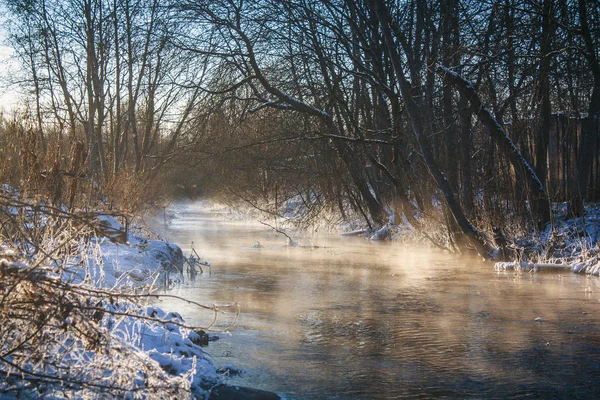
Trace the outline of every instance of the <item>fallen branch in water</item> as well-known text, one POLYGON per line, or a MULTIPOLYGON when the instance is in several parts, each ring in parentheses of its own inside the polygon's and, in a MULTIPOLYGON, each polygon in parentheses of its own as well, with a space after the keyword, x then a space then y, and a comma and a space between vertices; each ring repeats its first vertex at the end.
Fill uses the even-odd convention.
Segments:
MULTIPOLYGON (((319 246, 312 244, 308 246, 301 245, 295 241, 287 234, 283 231, 280 230, 267 223, 260 221, 258 221, 262 224, 271 228, 277 232, 285 236, 288 240, 287 246, 290 247, 310 248, 313 249, 321 248, 325 248, 328 246, 319 246)), ((253 247, 257 248, 261 248, 262 247, 259 242, 257 242, 258 246, 254 245, 253 247)))
POLYGON ((287 237, 288 241, 288 244, 286 244, 290 247, 294 247, 299 246, 298 243, 293 240, 288 234, 281 230, 265 222, 261 221, 259 221, 261 224, 269 227, 278 233, 279 233, 287 237))

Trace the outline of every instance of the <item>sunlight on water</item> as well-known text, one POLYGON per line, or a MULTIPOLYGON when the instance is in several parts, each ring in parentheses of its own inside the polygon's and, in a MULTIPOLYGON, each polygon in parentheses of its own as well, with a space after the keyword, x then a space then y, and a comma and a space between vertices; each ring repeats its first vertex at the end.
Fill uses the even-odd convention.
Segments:
MULTIPOLYGON (((188 253, 191 242, 200 254, 212 263, 212 275, 204 274, 191 283, 174 289, 174 294, 209 304, 235 301, 241 305, 242 314, 231 335, 220 334, 221 340, 211 343, 207 349, 217 366, 232 365, 246 373, 230 378, 231 383, 276 391, 291 399, 331 399, 450 398, 591 398, 600 392, 600 337, 598 313, 600 290, 599 279, 576 275, 496 273, 490 264, 478 259, 448 255, 428 249, 405 248, 389 243, 374 243, 362 238, 325 235, 297 239, 301 244, 314 247, 286 247, 286 237, 263 225, 228 221, 199 207, 186 206, 176 209, 177 216, 164 234, 188 253), (262 248, 253 248, 258 240, 262 248)), ((211 316, 182 304, 166 303, 165 307, 180 311, 191 324, 205 325, 211 316)), ((219 326, 227 326, 233 315, 222 316, 219 326)))

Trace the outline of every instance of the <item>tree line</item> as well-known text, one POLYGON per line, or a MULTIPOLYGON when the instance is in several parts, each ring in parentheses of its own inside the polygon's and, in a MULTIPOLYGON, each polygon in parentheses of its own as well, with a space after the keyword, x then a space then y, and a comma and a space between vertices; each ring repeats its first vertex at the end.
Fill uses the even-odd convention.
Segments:
POLYGON ((106 181, 127 171, 152 175, 169 169, 172 183, 197 184, 207 193, 239 196, 259 208, 280 214, 288 199, 305 203, 304 218, 315 219, 328 210, 344 217, 353 211, 374 227, 385 223, 390 209, 420 230, 429 215, 446 228, 451 247, 470 247, 487 256, 495 251, 491 232, 538 229, 552 222, 552 204, 566 201, 571 216, 582 216, 584 202, 599 199, 600 147, 598 118, 600 111, 600 9, 594 0, 431 0, 427 1, 345 0, 217 0, 213 1, 103 0, 10 0, 11 40, 23 65, 21 83, 29 89, 28 131, 42 152, 77 141, 84 143, 87 174, 106 181))

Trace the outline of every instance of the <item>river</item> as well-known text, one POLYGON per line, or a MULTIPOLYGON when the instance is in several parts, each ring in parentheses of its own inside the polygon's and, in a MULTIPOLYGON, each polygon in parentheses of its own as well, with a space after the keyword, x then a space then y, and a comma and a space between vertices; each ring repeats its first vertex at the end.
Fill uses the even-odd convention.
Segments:
MULTIPOLYGON (((406 248, 394 243, 371 242, 362 238, 325 234, 297 240, 302 244, 319 247, 286 247, 286 237, 263 225, 231 221, 196 204, 176 207, 176 216, 164 233, 167 239, 178 244, 188 253, 192 242, 200 255, 212 263, 212 274, 207 270, 194 281, 174 288, 170 293, 206 304, 238 302, 242 312, 230 335, 222 334, 205 349, 218 367, 232 366, 243 372, 229 377, 227 382, 276 392, 290 399, 502 398, 600 398, 600 280, 573 274, 495 272, 492 264, 476 259, 449 255, 429 249, 406 248), (253 248, 258 240, 262 248, 253 248)), ((207 325, 212 315, 180 302, 165 301, 163 307, 179 311, 190 324, 207 325)), ((232 312, 220 316, 217 326, 224 326, 231 321, 232 312)))

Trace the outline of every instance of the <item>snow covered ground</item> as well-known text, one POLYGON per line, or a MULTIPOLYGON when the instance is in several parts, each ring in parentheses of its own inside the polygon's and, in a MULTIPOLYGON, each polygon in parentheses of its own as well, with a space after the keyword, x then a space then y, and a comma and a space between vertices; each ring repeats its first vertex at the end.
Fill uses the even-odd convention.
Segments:
POLYGON ((124 227, 112 216, 102 215, 97 218, 102 222, 104 236, 95 237, 91 238, 91 246, 86 247, 88 264, 86 269, 76 268, 74 270, 81 280, 85 277, 84 272, 95 286, 118 289, 125 289, 138 287, 163 286, 173 281, 177 282, 182 279, 184 256, 179 246, 161 240, 151 240, 138 236, 126 233, 124 227), (111 235, 111 232, 119 232, 118 236, 122 240, 115 240, 115 235, 111 235))
POLYGON ((501 262, 494 264, 497 270, 519 269, 523 271, 541 271, 545 270, 560 271, 570 271, 576 273, 585 273, 596 276, 600 276, 600 203, 586 204, 584 218, 567 218, 565 206, 556 206, 554 212, 554 223, 548 226, 539 234, 531 233, 515 240, 514 247, 519 250, 514 254, 515 261, 507 262, 501 262))
MULTIPOLYGON (((205 332, 187 327, 183 318, 177 312, 167 312, 149 304, 144 310, 135 309, 140 315, 161 321, 160 323, 141 321, 134 317, 116 321, 113 317, 105 322, 113 327, 117 337, 125 343, 131 345, 160 365, 162 370, 176 378, 190 383, 186 386, 192 398, 227 399, 249 400, 256 399, 273 400, 281 398, 275 394, 249 388, 231 387, 224 384, 219 373, 199 344, 204 340, 205 332)), ((168 286, 175 282, 182 282, 185 258, 179 246, 161 240, 151 240, 133 235, 126 235, 126 243, 121 243, 108 237, 94 238, 96 249, 92 249, 92 254, 99 254, 100 258, 92 256, 86 269, 95 286, 121 290, 168 286)), ((124 227, 115 219, 109 216, 100 216, 104 226, 109 227, 108 232, 124 232, 124 227)), ((215 319, 224 311, 215 309, 214 314, 215 319)), ((205 309, 211 307, 201 306, 205 309)), ((209 326, 213 321, 208 321, 209 326)))
MULTIPOLYGON (((192 395, 201 398, 208 397, 210 388, 219 384, 220 380, 215 367, 198 344, 200 337, 198 333, 186 327, 183 319, 177 312, 166 312, 149 304, 145 310, 145 315, 168 323, 155 323, 141 322, 133 318, 126 318, 119 322, 120 327, 115 330, 123 342, 134 346, 145 353, 165 371, 173 376, 185 378, 190 382, 189 388, 192 395)), ((160 288, 182 280, 184 256, 179 246, 163 241, 147 239, 128 234, 126 243, 113 242, 107 237, 93 238, 92 243, 96 244, 97 248, 91 248, 92 253, 100 254, 100 259, 92 256, 89 268, 93 282, 96 286, 120 290, 127 289, 156 287, 160 288)), ((109 216, 100 216, 101 220, 114 231, 124 231, 124 227, 114 218, 109 216)), ((109 319, 106 323, 117 323, 109 319)))
MULTIPOLYGON (((188 326, 178 313, 164 311, 151 304, 161 286, 180 279, 185 259, 180 248, 175 245, 125 234, 125 229, 112 217, 100 216, 100 224, 107 236, 93 237, 87 241, 74 235, 65 241, 61 234, 46 240, 46 250, 34 252, 35 256, 25 254, 12 243, 0 241, 0 299, 3 308, 0 317, 0 398, 91 398, 116 396, 126 398, 208 398, 214 388, 222 388, 221 379, 213 364, 200 346, 202 333, 188 326), (61 250, 70 246, 70 252, 61 250), (118 233, 119 240, 111 234, 118 233)), ((49 228, 50 223, 42 222, 43 228, 49 228)))

